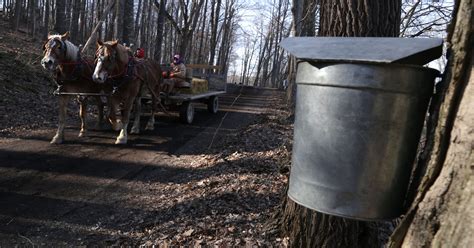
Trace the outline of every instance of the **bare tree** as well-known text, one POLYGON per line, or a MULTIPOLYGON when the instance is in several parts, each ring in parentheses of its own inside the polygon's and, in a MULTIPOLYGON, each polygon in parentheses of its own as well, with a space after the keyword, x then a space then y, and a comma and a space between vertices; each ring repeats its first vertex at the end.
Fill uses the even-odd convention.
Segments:
POLYGON ((77 43, 87 40, 85 48, 90 48, 91 42, 97 38, 107 40, 116 39, 127 44, 134 43, 141 47, 145 48, 146 54, 161 62, 165 57, 167 62, 172 54, 178 52, 191 61, 203 63, 221 64, 223 71, 227 71, 230 54, 236 40, 235 36, 237 19, 237 0, 182 0, 178 1, 150 0, 69 0, 64 1, 54 0, 0 0, 5 10, 4 17, 8 19, 15 30, 25 29, 34 36, 39 32, 44 39, 51 28, 58 33, 70 30, 72 40, 77 43))
POLYGON ((445 33, 447 24, 450 22, 453 8, 453 3, 450 1, 433 1, 411 0, 409 1, 404 1, 401 9, 402 13, 400 33, 400 36, 404 37, 433 36, 438 36, 439 33, 445 33))
POLYGON ((125 0, 123 10, 123 16, 122 37, 122 42, 129 44, 134 42, 134 1, 132 0, 125 0))
POLYGON ((209 64, 212 65, 214 64, 215 54, 216 54, 217 40, 217 34, 218 24, 220 12, 221 4, 222 0, 211 0, 211 14, 210 18, 211 24, 211 28, 210 47, 210 51, 209 64))
POLYGON ((56 10, 55 17, 55 21, 54 30, 59 33, 64 33, 66 32, 68 28, 66 20, 66 2, 61 0, 56 0, 56 5, 55 12, 56 10))

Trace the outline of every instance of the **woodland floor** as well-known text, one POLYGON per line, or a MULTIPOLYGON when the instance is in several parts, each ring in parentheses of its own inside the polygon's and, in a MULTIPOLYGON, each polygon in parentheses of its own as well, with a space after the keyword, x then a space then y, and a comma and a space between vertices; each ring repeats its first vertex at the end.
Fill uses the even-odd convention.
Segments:
POLYGON ((56 98, 51 95, 55 85, 39 65, 42 41, 29 38, 23 33, 7 33, 5 23, 0 24, 0 246, 23 245, 148 245, 155 244, 177 246, 205 245, 230 246, 287 246, 289 241, 270 225, 273 214, 284 196, 291 150, 292 125, 284 106, 282 92, 272 89, 262 89, 229 85, 228 93, 221 98, 221 111, 214 116, 199 108, 192 126, 179 124, 176 116, 159 115, 155 130, 138 135, 131 135, 129 145, 116 147, 113 142, 117 132, 92 130, 86 138, 77 138, 79 123, 76 104, 71 103, 66 134, 66 144, 50 146, 49 141, 54 134, 57 118, 56 98))

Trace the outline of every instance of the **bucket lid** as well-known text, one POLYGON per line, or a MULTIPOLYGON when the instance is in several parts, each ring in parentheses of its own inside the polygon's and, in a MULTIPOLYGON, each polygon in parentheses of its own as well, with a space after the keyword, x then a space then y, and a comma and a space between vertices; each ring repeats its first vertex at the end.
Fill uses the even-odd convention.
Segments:
POLYGON ((380 63, 384 64, 393 63, 403 64, 424 65, 441 56, 442 50, 443 40, 439 38, 400 38, 378 37, 290 37, 283 40, 279 45, 299 59, 307 61, 322 62, 336 62, 355 63, 353 62, 380 63))

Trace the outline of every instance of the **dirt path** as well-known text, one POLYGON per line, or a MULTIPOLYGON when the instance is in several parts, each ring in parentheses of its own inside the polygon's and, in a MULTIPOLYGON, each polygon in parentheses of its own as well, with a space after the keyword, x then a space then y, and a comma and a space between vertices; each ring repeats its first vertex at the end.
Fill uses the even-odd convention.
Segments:
MULTIPOLYGON (((259 219, 259 212, 268 211, 268 204, 262 204, 262 200, 274 206, 278 201, 277 189, 270 195, 244 188, 239 189, 231 185, 255 179, 256 174, 243 173, 239 168, 227 167, 227 161, 217 159, 215 154, 226 137, 251 123, 273 103, 280 93, 274 90, 231 86, 228 94, 220 98, 221 111, 214 116, 203 109, 198 109, 192 126, 179 124, 177 117, 160 116, 153 132, 144 131, 142 135, 130 135, 128 146, 113 146, 116 133, 109 131, 104 132, 90 131, 87 138, 77 138, 78 126, 72 124, 66 133, 66 143, 62 145, 50 145, 49 141, 54 133, 54 129, 34 130, 15 138, 0 138, 0 245, 23 244, 64 244, 75 245, 97 243, 114 244, 121 243, 138 244, 163 240, 172 240, 179 243, 180 238, 195 236, 195 240, 218 240, 219 236, 239 231, 242 237, 246 236, 246 224, 250 227, 259 219), (221 227, 211 228, 218 217, 226 223, 223 231, 221 227), (254 215, 256 220, 241 219, 243 214, 248 217, 254 215), (221 124, 217 134, 215 129, 221 124)), ((279 185, 267 185, 270 190, 279 185)))

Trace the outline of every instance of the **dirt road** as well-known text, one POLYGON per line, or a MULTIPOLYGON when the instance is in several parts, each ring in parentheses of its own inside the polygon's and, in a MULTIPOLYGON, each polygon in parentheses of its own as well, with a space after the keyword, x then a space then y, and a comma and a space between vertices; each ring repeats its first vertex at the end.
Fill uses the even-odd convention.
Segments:
MULTIPOLYGON (((49 141, 54 134, 54 129, 34 130, 15 138, 0 138, 0 245, 23 244, 64 244, 75 245, 97 243, 114 244, 121 243, 140 244, 149 233, 155 232, 156 239, 178 234, 195 235, 201 229, 200 237, 219 235, 204 232, 210 228, 200 226, 214 216, 219 215, 237 223, 242 220, 233 220, 232 214, 264 211, 267 206, 251 199, 264 197, 273 204, 277 199, 277 193, 263 196, 257 192, 227 192, 217 195, 208 189, 223 187, 230 181, 216 181, 213 186, 210 179, 222 172, 226 162, 210 167, 205 166, 222 139, 254 121, 259 114, 266 112, 279 93, 275 90, 230 86, 227 94, 220 98, 220 112, 213 116, 205 108, 197 109, 193 125, 180 124, 177 117, 160 116, 153 132, 145 131, 140 135, 129 135, 129 145, 123 146, 113 145, 117 133, 110 131, 90 131, 86 138, 78 138, 78 125, 71 122, 66 132, 66 143, 61 145, 50 145, 49 141), (181 226, 196 226, 189 230, 181 230, 181 226), (211 202, 222 202, 214 207, 211 202), (164 228, 162 233, 155 228, 164 228), (212 141, 214 147, 208 149, 212 141), (217 133, 216 128, 221 125, 217 133)), ((225 170, 229 175, 235 172, 225 170)))

